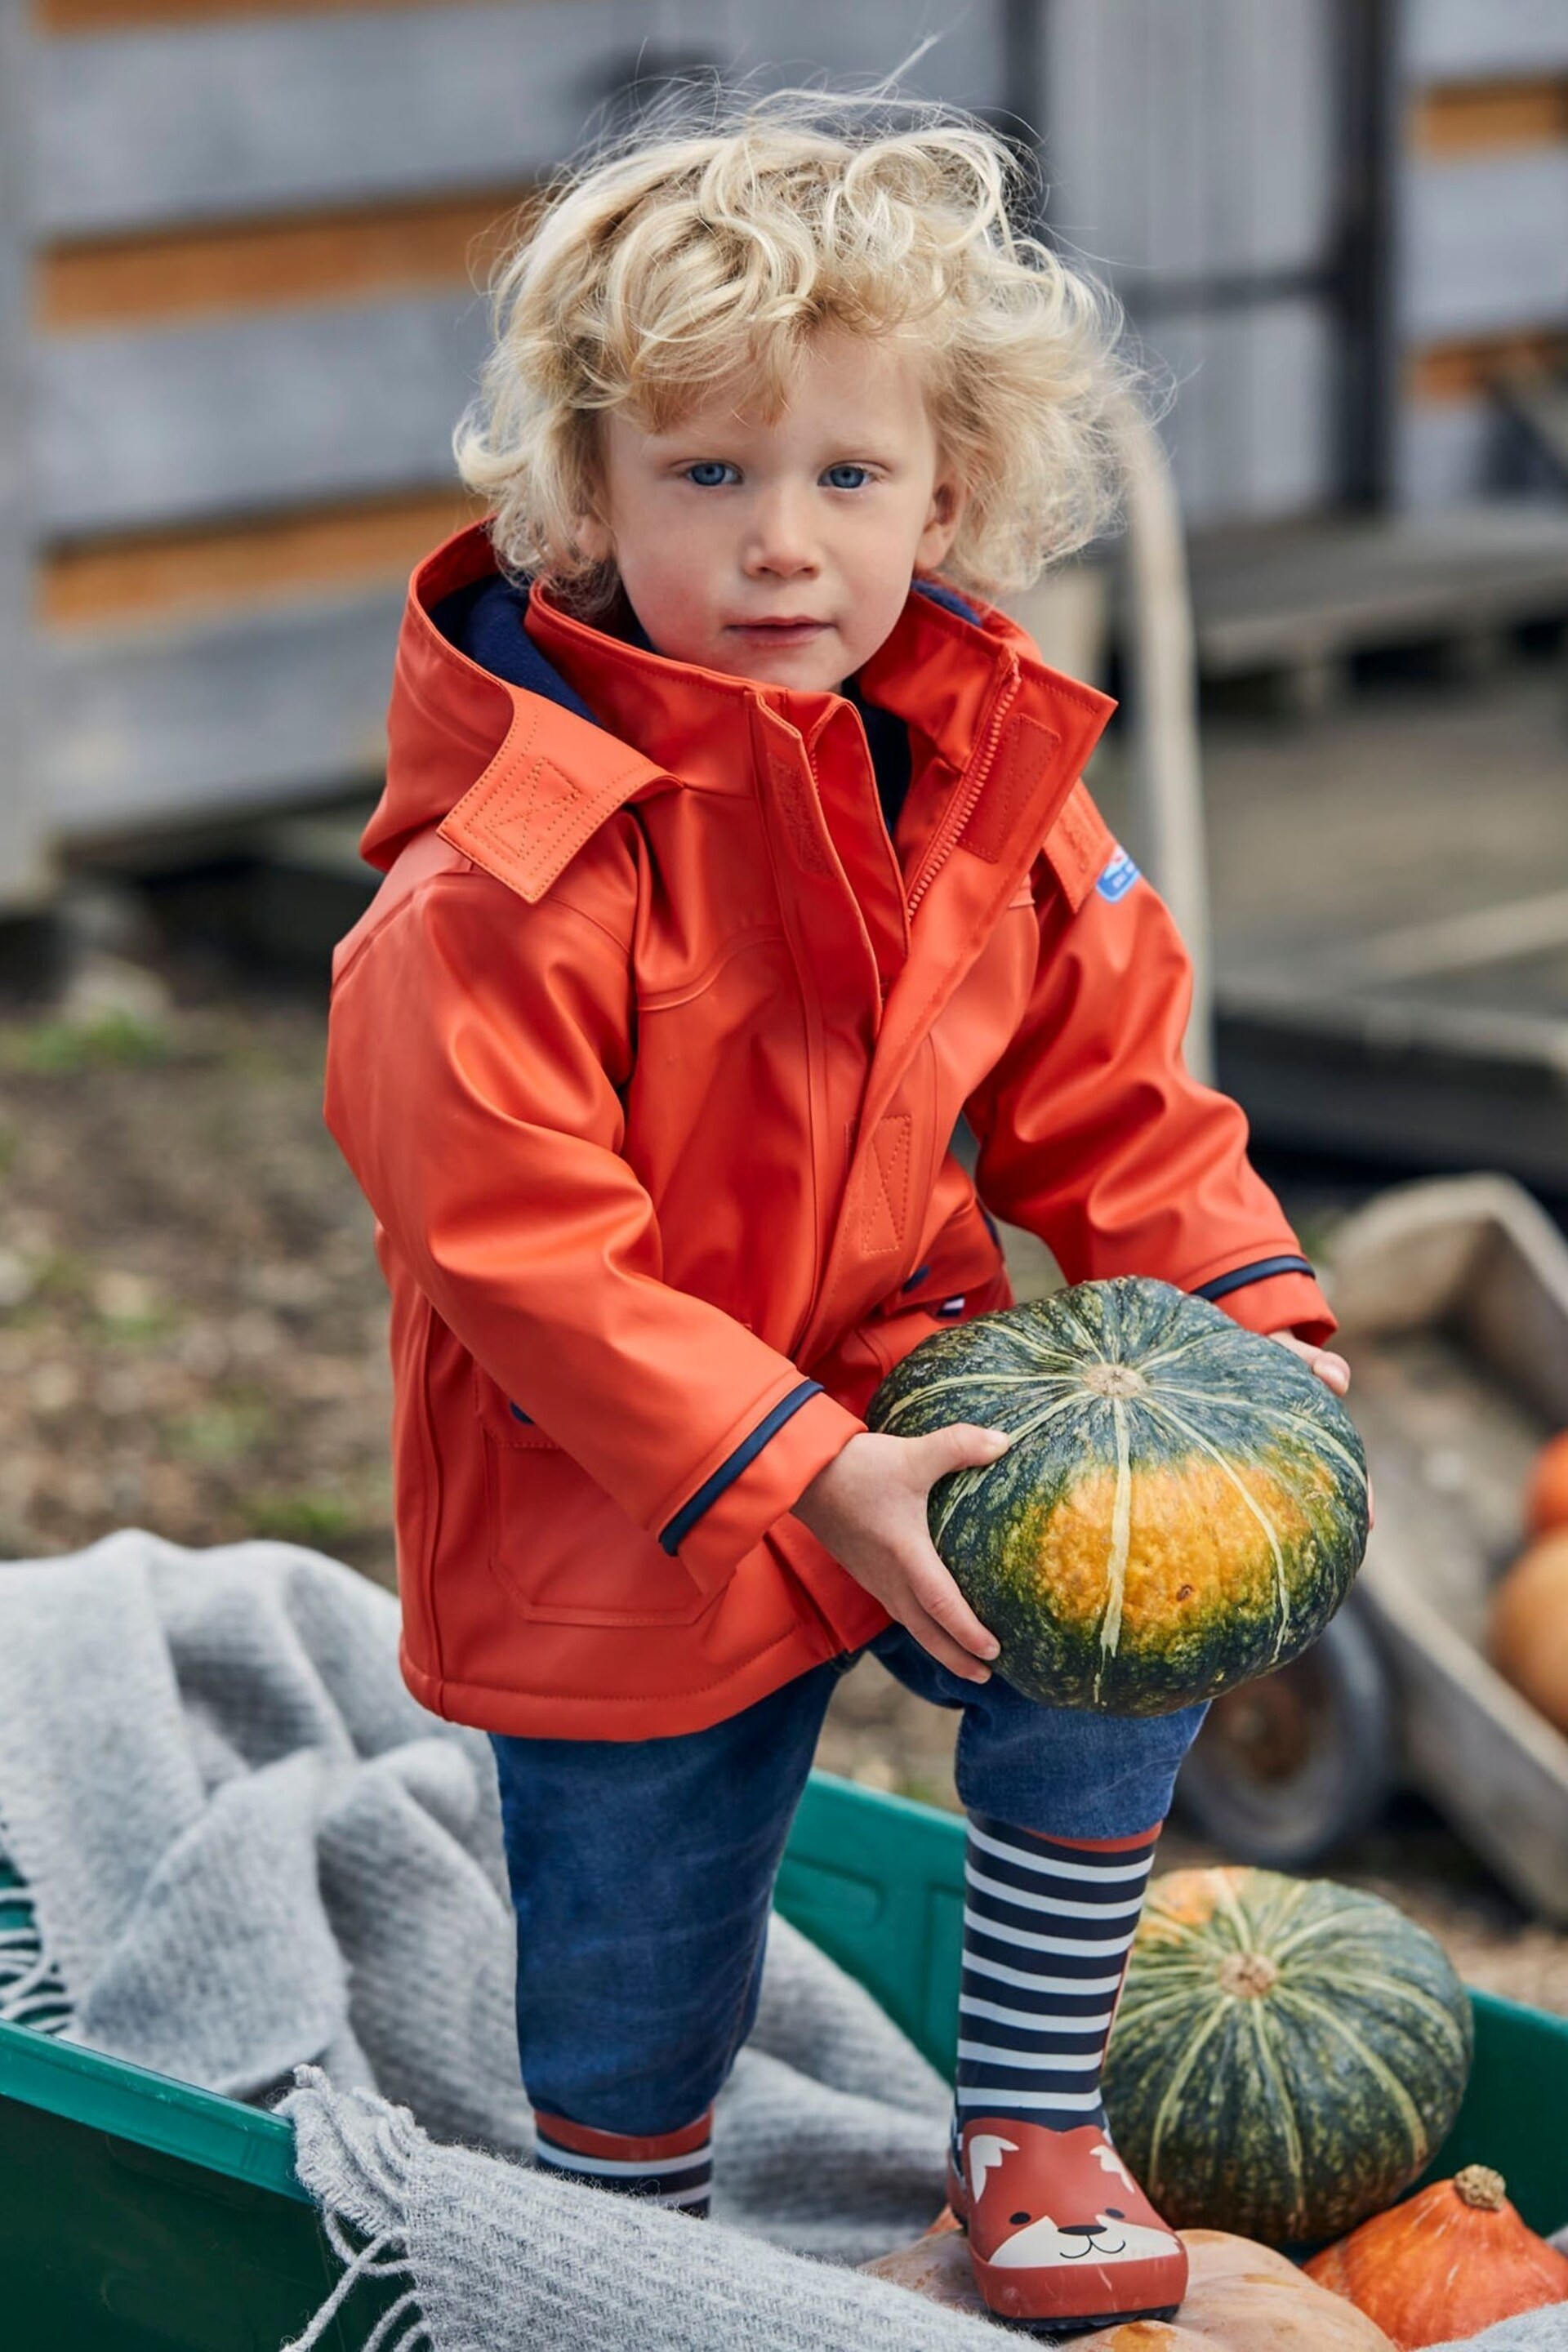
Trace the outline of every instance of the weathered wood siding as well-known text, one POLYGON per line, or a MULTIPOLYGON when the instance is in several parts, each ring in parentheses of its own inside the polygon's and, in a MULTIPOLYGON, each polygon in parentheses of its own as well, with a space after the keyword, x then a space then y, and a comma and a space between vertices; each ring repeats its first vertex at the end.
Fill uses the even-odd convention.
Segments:
MULTIPOLYGON (((37 842, 279 802, 374 778, 397 598, 412 561, 465 514, 448 445, 488 337, 481 278, 508 218, 630 77, 704 62, 764 85, 888 73, 935 26, 943 37, 906 77, 915 89, 1043 124, 1053 232, 1119 292, 1173 403, 1165 426, 1188 519, 1200 526, 1317 509, 1339 493, 1342 364, 1324 273, 1335 233, 1339 0, 1037 0, 934 10, 924 1, 631 0, 33 0, 0 1, 0 904, 33 886, 37 842)), ((1549 343, 1568 319, 1568 0, 1403 0, 1410 151, 1401 186, 1399 333, 1409 370, 1399 449, 1401 488, 1415 501, 1454 494, 1485 470, 1484 372, 1500 349, 1549 343)))
POLYGON ((1165 427, 1186 517, 1197 525, 1310 509, 1334 496, 1332 329, 1322 301, 1302 284, 1324 262, 1333 226, 1333 10, 1313 0, 1053 0, 1048 19, 1044 110, 1050 225, 1066 250, 1100 267, 1139 328, 1155 371, 1176 395, 1165 427))
POLYGON ((1489 375, 1522 361, 1568 360, 1568 0, 1405 0, 1401 66, 1405 136, 1397 197, 1398 332, 1403 378, 1396 440, 1396 482, 1402 504, 1436 507, 1508 485, 1509 434, 1486 390, 1489 375))
MULTIPOLYGON (((836 0, 796 0, 784 27, 765 0, 431 0, 370 7, 337 0, 0 0, 0 906, 32 887, 36 844, 255 808, 374 780, 384 755, 383 719, 401 590, 411 562, 465 514, 449 445, 489 337, 482 277, 510 215, 633 77, 702 63, 770 85, 816 76, 872 78, 899 64, 928 27, 924 0, 851 11, 836 0)), ((1005 42, 999 6, 981 0, 910 75, 915 88, 985 108, 1001 99, 1005 42)))
POLYGON ((27 92, 25 80, 27 44, 22 0, 0 0, 0 906, 26 902, 43 884, 45 831, 34 763, 34 696, 29 648, 30 522, 27 472, 26 336, 27 92))

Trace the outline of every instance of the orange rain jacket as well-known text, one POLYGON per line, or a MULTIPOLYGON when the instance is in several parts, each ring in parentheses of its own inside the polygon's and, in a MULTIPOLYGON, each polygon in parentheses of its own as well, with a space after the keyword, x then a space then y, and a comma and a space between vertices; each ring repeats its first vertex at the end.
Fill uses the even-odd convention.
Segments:
POLYGON ((335 958, 325 1107, 330 1126, 372 1205, 392 1301, 396 1517, 406 1683, 436 1712, 510 1734, 631 1739, 707 1727, 885 1627, 888 1615, 791 1515, 798 1494, 850 1437, 881 1374, 937 1325, 1010 1300, 988 1210, 1044 1237, 1070 1279, 1140 1271, 1214 1297, 1251 1328, 1328 1335, 1333 1320, 1274 1198, 1247 1163, 1243 1114, 1184 1070, 1189 968, 1172 923, 1076 782, 1112 705, 1050 670, 1003 614, 921 588, 858 680, 866 700, 908 723, 911 779, 890 846, 859 710, 841 696, 766 687, 668 660, 566 616, 540 592, 510 604, 497 667, 468 658, 437 625, 495 572, 479 525, 440 546, 415 572, 395 664, 387 789, 362 846, 386 879, 335 958), (948 1147, 963 1113, 979 1141, 974 1181, 948 1147))

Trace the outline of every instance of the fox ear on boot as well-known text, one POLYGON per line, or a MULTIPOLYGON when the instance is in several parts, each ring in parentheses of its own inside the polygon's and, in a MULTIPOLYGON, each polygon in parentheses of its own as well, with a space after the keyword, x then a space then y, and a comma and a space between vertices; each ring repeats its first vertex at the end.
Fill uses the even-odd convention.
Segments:
POLYGON ((966 2229, 974 2279, 987 2307, 1000 2316, 1035 2326, 1040 2332, 1089 2330, 1134 2319, 1170 2319, 1187 2290, 1186 2248, 1153 2209, 1100 2126, 1088 2124, 1067 2132, 1005 2118, 975 2117, 966 2123, 960 2137, 961 2170, 949 2181, 954 2212, 966 2229))

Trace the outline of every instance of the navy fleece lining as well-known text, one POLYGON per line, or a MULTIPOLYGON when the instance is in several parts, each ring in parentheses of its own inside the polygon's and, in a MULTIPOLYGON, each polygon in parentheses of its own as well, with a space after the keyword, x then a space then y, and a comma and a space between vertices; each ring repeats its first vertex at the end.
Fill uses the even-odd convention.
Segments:
POLYGON ((778 1430, 813 1396, 823 1392, 820 1383, 805 1380, 777 1404, 695 1493, 665 1528, 658 1538, 662 1549, 672 1557, 700 1519, 742 1473, 778 1430))
POLYGON ((554 702, 592 724, 599 724, 595 714, 538 648, 524 625, 529 592, 515 588, 500 575, 489 575, 442 599, 431 610, 431 618, 449 642, 495 677, 554 702))
POLYGON ((1315 1270, 1309 1261, 1300 1256, 1279 1255, 1253 1263, 1198 1286, 1194 1295, 1213 1302, 1247 1285, 1287 1273, 1301 1273, 1312 1278, 1315 1270))
MULTIPOLYGON (((597 724, 596 716, 537 647, 524 625, 530 591, 493 573, 447 595, 432 608, 431 617, 448 641, 493 676, 563 706, 588 722, 597 724)), ((847 682, 847 698, 858 708, 871 753, 878 792, 889 837, 895 833, 910 780, 911 758, 907 727, 889 712, 865 700, 855 679, 847 682)), ((953 591, 923 579, 913 583, 915 593, 978 626, 980 614, 953 591)), ((657 650, 635 617, 627 615, 627 639, 647 653, 657 650)))

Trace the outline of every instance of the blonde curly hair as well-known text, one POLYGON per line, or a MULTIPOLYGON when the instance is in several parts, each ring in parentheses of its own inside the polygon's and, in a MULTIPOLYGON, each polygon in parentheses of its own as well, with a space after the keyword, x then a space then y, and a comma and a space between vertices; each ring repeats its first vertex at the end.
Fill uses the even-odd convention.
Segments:
POLYGON ((820 329, 911 339, 941 449, 970 493, 942 576, 983 593, 1023 587, 1113 521, 1121 488, 1115 409, 1134 372, 1117 346, 1121 317, 1112 299, 1018 224, 1029 178, 1020 160, 976 117, 923 103, 795 89, 712 109, 699 125, 673 119, 668 103, 616 147, 597 149, 563 170, 490 282, 495 342, 452 445, 464 484, 490 504, 489 531, 501 568, 516 579, 542 573, 587 611, 614 595, 614 566, 591 562, 574 536, 577 519, 598 512, 598 414, 620 408, 646 430, 661 433, 722 383, 741 379, 768 415, 783 411, 802 346, 820 329))

